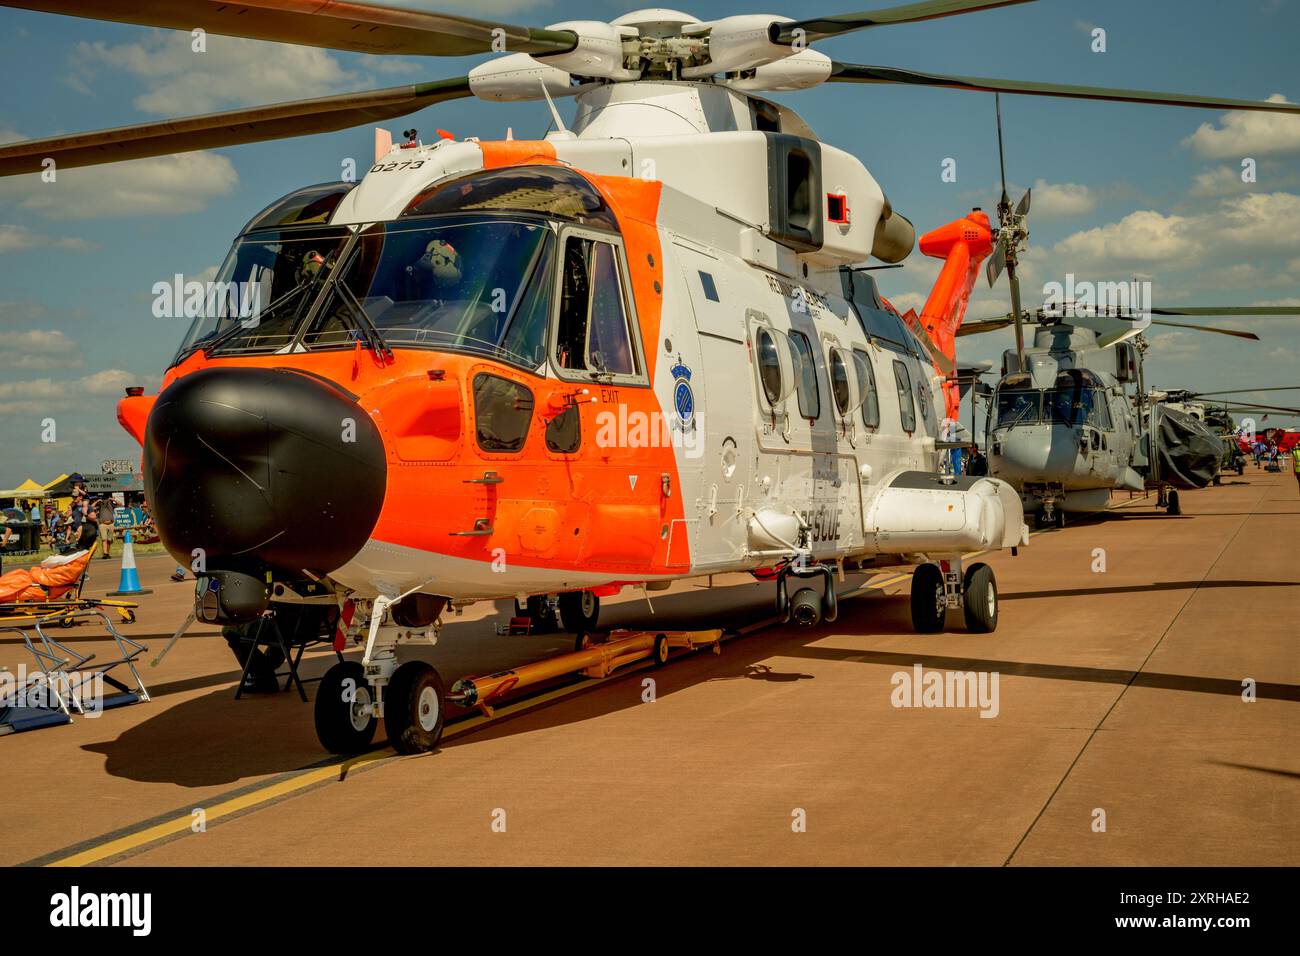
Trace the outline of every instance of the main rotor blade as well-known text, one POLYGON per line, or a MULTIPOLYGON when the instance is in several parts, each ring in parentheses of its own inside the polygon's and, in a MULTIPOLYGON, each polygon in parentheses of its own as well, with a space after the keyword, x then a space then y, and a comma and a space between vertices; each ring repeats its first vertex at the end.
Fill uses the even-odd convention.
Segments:
POLYGON ((493 51, 494 39, 504 40, 504 50, 513 53, 551 53, 572 50, 578 38, 571 31, 552 31, 424 11, 386 7, 340 0, 81 0, 0 0, 0 6, 186 31, 200 29, 217 34, 365 53, 458 56, 493 51))
POLYGON ((1259 336, 1254 333, 1236 330, 1171 321, 1152 319, 1151 325, 1168 326, 1228 335, 1255 341, 1259 341, 1259 336))
POLYGON ((790 45, 795 42, 796 37, 801 37, 803 41, 811 41, 878 26, 918 22, 1034 1, 1030 0, 929 0, 896 7, 877 10, 812 18, 785 23, 774 22, 769 29, 770 42, 790 45))
POLYGON ((1300 315, 1300 307, 1292 306, 1256 306, 1234 307, 1212 306, 1210 307, 1152 308, 1151 313, 1155 315, 1208 316, 1267 316, 1300 315))
POLYGON ((978 334, 999 330, 1014 324, 1014 317, 1009 314, 1003 317, 968 322, 964 322, 955 333, 957 337, 978 334))
POLYGON ((0 147, 0 177, 42 171, 45 158, 53 158, 57 169, 84 166, 331 131, 402 116, 440 102, 471 96, 468 76, 439 81, 235 110, 37 140, 23 141, 0 147))
POLYGON ((1019 94, 1216 109, 1243 110, 1300 114, 1300 104, 1280 103, 1133 90, 1129 90, 926 73, 881 66, 850 64, 835 62, 828 82, 878 83, 931 86, 970 91, 1019 94))
POLYGON ((1190 394, 1196 397, 1202 397, 1224 395, 1246 395, 1263 392, 1271 392, 1289 390, 1300 390, 1300 386, 1285 386, 1281 387, 1247 388, 1249 389, 1204 392, 1192 392, 1190 394))
POLYGON ((1231 411, 1246 411, 1255 410, 1272 411, 1296 414, 1300 414, 1300 409, 1294 408, 1255 404, 1235 404, 1233 405, 1224 405, 1231 411))

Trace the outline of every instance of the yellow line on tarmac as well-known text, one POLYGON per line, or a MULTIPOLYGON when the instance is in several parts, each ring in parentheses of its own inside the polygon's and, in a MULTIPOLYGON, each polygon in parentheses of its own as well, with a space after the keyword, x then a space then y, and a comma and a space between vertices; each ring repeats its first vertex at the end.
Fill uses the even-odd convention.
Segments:
MULTIPOLYGON (((234 814, 270 800, 336 777, 344 776, 350 770, 390 755, 392 750, 380 750, 311 770, 290 779, 229 799, 210 808, 204 808, 205 822, 234 814)), ((83 866, 92 864, 191 829, 193 818, 192 814, 188 814, 50 862, 47 866, 83 866)))

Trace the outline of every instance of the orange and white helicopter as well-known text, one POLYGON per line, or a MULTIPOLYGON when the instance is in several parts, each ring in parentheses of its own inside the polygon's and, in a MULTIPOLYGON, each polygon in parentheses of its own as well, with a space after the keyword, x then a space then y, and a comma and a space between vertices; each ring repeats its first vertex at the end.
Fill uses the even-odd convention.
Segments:
POLYGON ((273 611, 289 623, 365 643, 364 660, 332 667, 316 697, 320 740, 338 753, 365 748, 383 716, 390 741, 403 753, 433 748, 442 730, 443 682, 428 663, 398 660, 400 643, 435 638, 446 607, 513 596, 538 620, 556 613, 571 630, 594 628, 601 595, 708 573, 775 569, 778 610, 807 625, 836 614, 830 568, 920 560, 911 589, 917 629, 940 630, 946 608, 962 608, 972 630, 993 630, 998 612, 996 584, 987 564, 962 565, 962 552, 1017 547, 1028 541, 1019 494, 1001 480, 942 474, 944 420, 957 418, 954 338, 981 261, 994 250, 993 229, 979 210, 921 239, 922 251, 947 260, 922 315, 902 315, 880 296, 866 261, 901 262, 914 246, 914 232, 859 159, 821 140, 795 112, 758 95, 834 82, 889 83, 1225 108, 1298 111, 1287 105, 938 75, 834 62, 807 45, 826 36, 1022 3, 937 0, 873 12, 800 20, 749 14, 706 22, 663 8, 534 29, 440 14, 321 0, 35 0, 0 0, 2 6, 373 53, 435 56, 505 51, 460 78, 8 145, 0 149, 0 175, 92 164, 334 130, 400 116, 450 99, 547 100, 558 127, 541 141, 407 140, 382 150, 361 182, 307 186, 267 206, 238 235, 217 279, 231 294, 195 321, 155 396, 129 389, 117 416, 142 445, 146 488, 166 549, 198 571, 197 614, 203 620, 241 624, 273 611), (552 99, 576 96, 576 117, 566 128, 552 99), (824 580, 787 594, 787 578, 824 580))

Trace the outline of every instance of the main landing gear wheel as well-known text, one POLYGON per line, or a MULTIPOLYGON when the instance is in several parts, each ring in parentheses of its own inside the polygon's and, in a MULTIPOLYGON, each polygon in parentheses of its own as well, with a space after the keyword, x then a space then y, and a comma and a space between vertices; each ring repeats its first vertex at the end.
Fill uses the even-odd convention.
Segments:
POLYGON ((444 694, 443 684, 436 669, 422 661, 410 661, 400 666, 394 673, 385 692, 384 716, 388 741, 399 754, 412 754, 430 751, 436 747, 443 732, 444 722, 443 710, 444 694))
POLYGON ((318 688, 314 709, 315 725, 319 741, 330 752, 343 755, 358 754, 368 749, 373 739, 377 722, 372 710, 373 692, 365 677, 361 664, 354 661, 336 663, 327 671, 318 688))
POLYGON ((918 633, 937 633, 943 630, 946 611, 946 599, 943 573, 937 565, 928 563, 918 566, 914 572, 911 587, 911 617, 914 630, 918 633))
POLYGON ((559 610, 561 622, 565 630, 573 633, 596 630, 600 607, 599 597, 590 591, 560 593, 559 598, 559 610))
POLYGON ((1058 509, 1055 514, 1053 522, 1057 528, 1064 529, 1066 524, 1066 515, 1063 509, 1058 509))
POLYGON ((996 630, 998 615, 998 597, 996 583, 992 568, 986 564, 976 563, 968 568, 965 575, 963 601, 964 617, 967 630, 973 633, 990 633, 996 630))
POLYGON ((1181 515, 1181 511, 1179 495, 1177 490, 1170 490, 1168 494, 1167 509, 1167 514, 1176 516, 1181 515))

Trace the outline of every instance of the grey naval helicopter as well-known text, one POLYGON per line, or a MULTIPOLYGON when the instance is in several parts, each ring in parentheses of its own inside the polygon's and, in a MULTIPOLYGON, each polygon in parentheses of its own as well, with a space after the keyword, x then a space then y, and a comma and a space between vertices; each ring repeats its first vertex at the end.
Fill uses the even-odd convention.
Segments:
MULTIPOLYGON (((1028 191, 1013 209, 1006 191, 1000 107, 995 98, 1002 192, 998 207, 999 230, 996 246, 985 267, 990 287, 1005 271, 1013 310, 1005 316, 963 323, 955 335, 964 336, 1015 326, 1015 348, 1004 351, 1000 378, 989 399, 985 438, 990 473, 1019 489, 1027 512, 1037 512, 1039 524, 1064 526, 1066 512, 1095 512, 1105 507, 1112 490, 1158 490, 1157 505, 1173 516, 1181 513, 1178 490, 1204 487, 1217 479, 1225 453, 1220 421, 1208 422, 1191 409, 1147 394, 1143 378, 1143 357, 1150 346, 1143 333, 1153 324, 1259 340, 1253 332, 1181 322, 1152 316, 1300 315, 1300 308, 1280 306, 1154 308, 1140 302, 1141 288, 1112 282, 1104 297, 1120 300, 1113 308, 1091 301, 1050 301, 1031 316, 1037 323, 1032 347, 1025 348, 1023 327, 1031 314, 1022 308, 1017 267, 1028 237, 1027 220, 1032 198, 1028 191)), ((971 368, 966 379, 976 381, 980 371, 971 368)))
MULTIPOLYGON (((1172 326, 1257 340, 1255 333, 1152 318, 1131 312, 1099 310, 1073 305, 1037 310, 1033 346, 1026 348, 1018 329, 1019 348, 1004 351, 1000 378, 989 400, 984 442, 988 451, 989 473, 1019 488, 1027 511, 1036 511, 1039 524, 1064 526, 1066 512, 1094 512, 1106 507, 1111 490, 1158 491, 1157 505, 1173 516, 1182 513, 1178 491, 1217 483, 1223 456, 1222 424, 1179 402, 1173 393, 1148 392, 1144 387, 1143 359, 1150 345, 1143 333, 1152 325, 1172 326)), ((1293 315, 1300 311, 1291 307, 1150 309, 1152 315, 1293 315)), ((1029 312, 967 323, 956 334, 969 335, 1029 322, 1029 312)), ((1262 406, 1229 406, 1238 410, 1262 406)))

